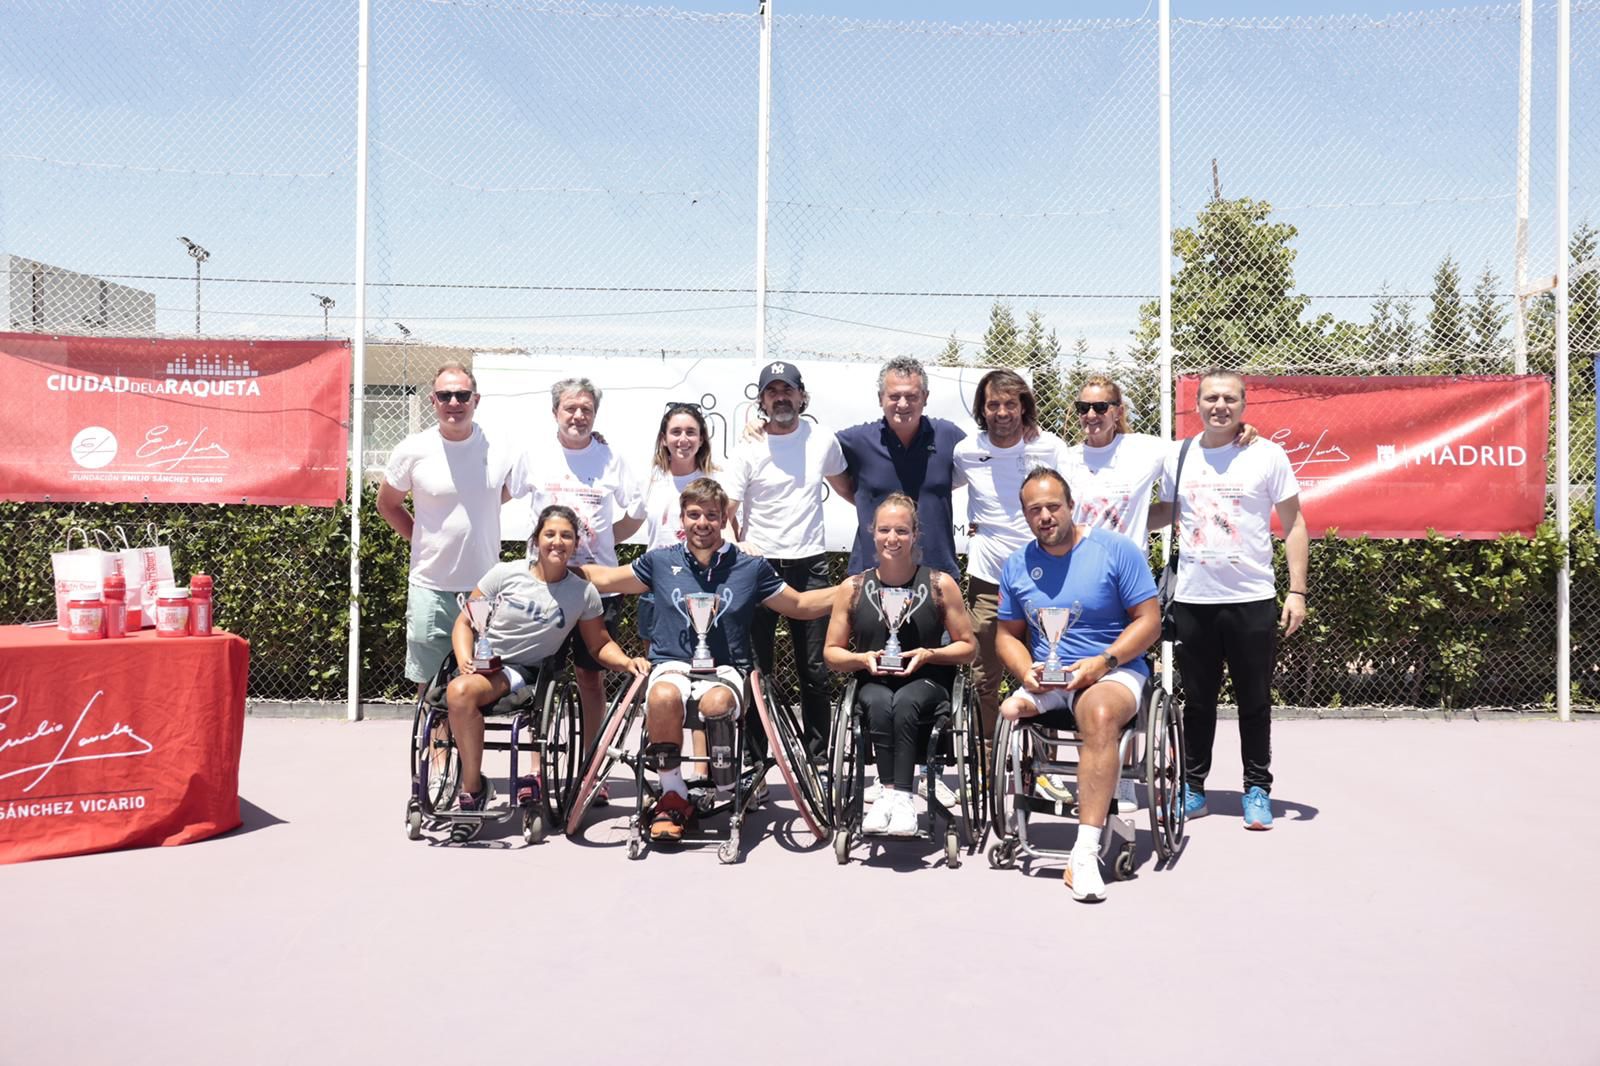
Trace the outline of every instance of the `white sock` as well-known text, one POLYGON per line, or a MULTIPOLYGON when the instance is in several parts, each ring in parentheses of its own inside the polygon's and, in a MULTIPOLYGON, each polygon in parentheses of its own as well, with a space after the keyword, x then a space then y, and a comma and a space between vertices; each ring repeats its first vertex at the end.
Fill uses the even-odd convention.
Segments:
POLYGON ((664 793, 668 791, 673 792, 684 798, 689 797, 687 788, 680 767, 669 770, 664 770, 659 773, 659 779, 661 787, 664 793))
POLYGON ((1099 848, 1103 827, 1080 825, 1074 847, 1074 852, 1097 853, 1099 848))

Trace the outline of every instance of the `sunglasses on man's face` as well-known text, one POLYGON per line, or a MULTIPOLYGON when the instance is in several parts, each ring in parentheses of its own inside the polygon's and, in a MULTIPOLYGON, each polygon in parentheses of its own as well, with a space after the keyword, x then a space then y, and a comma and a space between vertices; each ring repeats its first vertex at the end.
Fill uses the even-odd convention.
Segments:
POLYGON ((436 390, 433 395, 440 404, 447 404, 453 401, 462 404, 468 403, 475 394, 470 390, 436 390))
POLYGON ((1111 407, 1120 406, 1118 402, 1104 401, 1096 401, 1090 402, 1076 401, 1074 405, 1077 413, 1081 415, 1088 413, 1091 409, 1098 414, 1105 414, 1111 407))

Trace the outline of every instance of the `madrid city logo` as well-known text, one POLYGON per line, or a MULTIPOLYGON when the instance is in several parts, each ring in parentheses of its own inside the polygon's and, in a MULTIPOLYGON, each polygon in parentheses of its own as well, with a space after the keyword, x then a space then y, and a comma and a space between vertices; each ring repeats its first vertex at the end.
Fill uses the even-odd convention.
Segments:
POLYGON ((97 469, 106 466, 115 459, 118 449, 117 439, 109 429, 98 426, 88 426, 79 430, 72 439, 70 446, 70 452, 73 459, 79 466, 88 469, 97 469))

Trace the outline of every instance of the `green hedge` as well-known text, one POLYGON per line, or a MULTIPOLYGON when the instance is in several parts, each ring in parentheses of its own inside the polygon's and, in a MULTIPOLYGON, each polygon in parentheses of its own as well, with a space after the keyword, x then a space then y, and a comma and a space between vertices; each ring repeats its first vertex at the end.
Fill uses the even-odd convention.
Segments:
MULTIPOLYGON (((1562 547, 1548 522, 1532 540, 1511 536, 1496 541, 1325 539, 1312 545, 1312 609, 1305 632, 1283 643, 1276 695, 1282 704, 1301 706, 1379 705, 1540 707, 1554 702, 1554 594, 1562 547)), ((341 700, 345 697, 348 605, 348 510, 330 509, 196 505, 0 504, 0 555, 16 561, 16 580, 0 583, 0 622, 47 618, 53 611, 49 558, 70 526, 143 528, 154 522, 171 548, 178 578, 202 568, 216 577, 218 623, 252 641, 251 695, 260 698, 341 700)), ((407 546, 378 518, 370 486, 363 500, 361 643, 364 699, 405 699, 410 686, 402 679, 407 546)), ((1575 508, 1573 542, 1573 697, 1576 704, 1600 703, 1600 578, 1591 505, 1575 508)), ((509 557, 520 555, 520 545, 506 545, 509 557)))

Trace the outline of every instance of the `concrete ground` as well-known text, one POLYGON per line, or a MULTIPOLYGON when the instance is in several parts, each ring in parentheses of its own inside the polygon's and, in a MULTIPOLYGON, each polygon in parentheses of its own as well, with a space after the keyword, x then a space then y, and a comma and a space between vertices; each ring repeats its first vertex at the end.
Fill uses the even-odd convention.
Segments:
POLYGON ((1600 1063, 1600 931, 1593 767, 1600 764, 1600 725, 1547 722, 1289 721, 1275 729, 1275 831, 1246 833, 1238 820, 1238 756, 1231 722, 1220 729, 1210 817, 1194 822, 1186 849, 1172 869, 1155 870, 1142 832, 1140 873, 1095 907, 1073 902, 1055 870, 993 872, 978 855, 953 872, 930 844, 897 844, 837 868, 830 848, 811 847, 781 788, 748 828, 746 861, 724 868, 711 850, 624 857, 620 817, 592 818, 585 836, 526 848, 512 826, 469 849, 408 842, 402 827, 408 723, 250 719, 240 780, 245 826, 201 844, 39 862, 0 869, 6 984, 0 996, 0 1060, 5 1066, 431 1062, 701 1062, 1055 1061, 1060 1063, 1600 1063))

